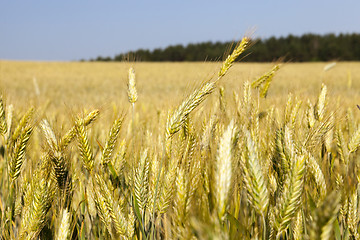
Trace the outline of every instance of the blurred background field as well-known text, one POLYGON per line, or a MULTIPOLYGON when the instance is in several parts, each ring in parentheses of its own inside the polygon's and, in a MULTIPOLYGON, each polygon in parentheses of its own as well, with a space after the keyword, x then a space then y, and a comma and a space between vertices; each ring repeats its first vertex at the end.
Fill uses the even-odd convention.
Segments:
MULTIPOLYGON (((137 86, 139 97, 137 107, 145 112, 163 109, 168 109, 177 105, 190 92, 203 81, 207 80, 217 73, 220 63, 112 63, 90 62, 28 62, 0 61, 0 86, 7 99, 18 108, 31 105, 41 105, 48 104, 47 110, 49 114, 59 111, 72 111, 77 112, 83 109, 99 108, 105 110, 116 106, 120 111, 128 109, 127 94, 127 73, 130 66, 135 69, 137 86), (36 95, 36 85, 38 85, 40 95, 36 95)), ((356 106, 360 101, 360 62, 339 62, 332 68, 325 72, 323 68, 330 63, 321 62, 317 63, 286 63, 282 65, 280 71, 276 74, 265 104, 285 103, 289 91, 300 98, 308 98, 315 100, 323 82, 327 85, 331 99, 338 98, 342 106, 356 106)), ((232 98, 233 91, 241 93, 244 81, 253 81, 271 68, 273 64, 269 63, 237 63, 220 83, 225 89, 227 98, 232 98)), ((217 97, 213 95, 214 101, 217 97)))

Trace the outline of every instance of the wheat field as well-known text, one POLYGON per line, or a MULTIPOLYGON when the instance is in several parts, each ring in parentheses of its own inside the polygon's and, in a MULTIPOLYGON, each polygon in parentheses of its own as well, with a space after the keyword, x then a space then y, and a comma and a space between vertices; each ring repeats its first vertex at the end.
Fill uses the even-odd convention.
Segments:
POLYGON ((0 84, 1 88, 0 119, 1 146, 0 151, 0 219, 1 239, 338 239, 359 239, 360 207, 359 203, 360 185, 359 147, 360 143, 359 109, 360 99, 360 62, 321 63, 238 63, 234 61, 247 46, 249 40, 245 37, 223 63, 170 63, 22 62, 0 61, 0 84))

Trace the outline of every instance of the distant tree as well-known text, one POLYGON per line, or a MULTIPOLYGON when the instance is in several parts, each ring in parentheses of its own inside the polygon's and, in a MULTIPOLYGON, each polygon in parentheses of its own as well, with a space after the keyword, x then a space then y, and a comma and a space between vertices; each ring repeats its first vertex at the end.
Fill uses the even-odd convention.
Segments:
MULTIPOLYGON (((327 61, 337 59, 337 60, 356 61, 360 60, 360 34, 341 34, 337 35, 333 34, 319 35, 310 33, 299 36, 289 35, 285 37, 272 37, 265 39, 254 39, 251 48, 245 51, 242 61, 255 62, 264 62, 275 61, 281 58, 285 58, 285 60, 302 62, 307 61, 327 61)), ((151 51, 146 49, 140 49, 136 51, 131 51, 117 55, 112 59, 109 57, 97 57, 94 61, 218 61, 225 57, 223 52, 230 52, 234 47, 233 42, 209 42, 191 43, 185 46, 179 44, 167 47, 163 49, 157 48, 151 51)))

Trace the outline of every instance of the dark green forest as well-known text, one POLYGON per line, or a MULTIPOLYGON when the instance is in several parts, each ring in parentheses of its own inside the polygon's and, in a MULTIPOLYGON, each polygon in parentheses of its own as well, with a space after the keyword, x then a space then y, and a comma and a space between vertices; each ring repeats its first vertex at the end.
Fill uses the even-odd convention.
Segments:
MULTIPOLYGON (((343 61, 360 61, 360 34, 354 33, 352 34, 328 34, 324 35, 310 34, 305 34, 301 36, 288 35, 287 37, 272 37, 265 39, 254 39, 250 48, 245 53, 246 57, 241 61, 252 62, 264 62, 275 61, 281 58, 286 61, 296 62, 321 61, 328 61, 332 60, 343 61)), ((157 48, 153 50, 141 49, 118 54, 113 57, 104 57, 100 56, 95 59, 89 61, 175 61, 179 62, 184 61, 217 61, 222 60, 222 56, 224 56, 224 52, 230 52, 235 46, 233 42, 207 42, 185 45, 174 45, 163 48, 157 48)))

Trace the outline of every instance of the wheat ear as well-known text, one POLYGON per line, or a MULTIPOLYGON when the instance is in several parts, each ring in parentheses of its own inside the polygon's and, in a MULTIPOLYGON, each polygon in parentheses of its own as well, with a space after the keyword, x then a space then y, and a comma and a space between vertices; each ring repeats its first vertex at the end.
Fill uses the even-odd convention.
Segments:
POLYGON ((13 181, 17 179, 20 173, 20 169, 22 165, 25 158, 25 151, 33 129, 31 126, 26 126, 28 127, 23 128, 22 132, 16 142, 14 148, 12 156, 11 161, 9 161, 9 174, 11 178, 13 181))
POLYGON ((58 142, 54 133, 50 125, 47 120, 45 120, 45 119, 41 121, 40 126, 43 133, 45 137, 47 143, 50 148, 50 150, 54 153, 58 151, 58 142))
POLYGON ((80 119, 79 118, 75 124, 78 141, 78 148, 85 167, 90 173, 92 172, 94 161, 92 150, 89 142, 88 137, 85 126, 84 120, 80 119))
POLYGON ((291 222, 294 218, 298 210, 301 205, 301 197, 303 190, 303 179, 305 167, 305 159, 306 159, 304 155, 295 155, 295 157, 291 173, 284 190, 282 198, 279 200, 279 204, 276 208, 277 213, 275 217, 276 221, 275 222, 275 227, 277 230, 277 238, 279 238, 289 226, 291 222))
POLYGON ((316 121, 314 112, 314 108, 312 104, 308 98, 307 107, 306 114, 308 126, 310 129, 314 127, 316 121))
POLYGON ((137 202, 139 209, 143 215, 147 207, 149 195, 149 175, 150 163, 148 155, 148 151, 146 148, 142 153, 140 158, 139 165, 135 172, 133 179, 134 179, 134 196, 137 202))
POLYGON ((96 174, 95 178, 97 186, 95 189, 95 202, 102 220, 108 229, 110 234, 112 234, 112 228, 116 229, 116 234, 122 236, 126 236, 128 228, 127 220, 125 218, 118 203, 116 203, 109 188, 108 188, 107 184, 100 175, 96 174))
POLYGON ((3 96, 0 96, 0 132, 3 136, 6 133, 7 129, 6 119, 5 114, 5 108, 3 100, 3 96))
POLYGON ((338 153, 339 153, 339 157, 342 163, 344 163, 347 165, 349 161, 349 152, 347 148, 346 147, 344 138, 343 133, 339 128, 338 128, 335 133, 336 144, 338 153))
MULTIPOLYGON (((51 206, 52 198, 53 198, 52 181, 48 179, 35 177, 31 184, 31 188, 34 190, 28 192, 25 201, 22 220, 21 229, 20 234, 19 232, 20 239, 32 239, 36 238, 44 226, 46 222, 46 216, 48 211, 51 206)), ((38 174, 47 175, 42 170, 38 174)))
POLYGON ((104 164, 108 164, 110 162, 115 146, 117 140, 119 135, 123 120, 123 118, 119 118, 115 120, 109 133, 108 139, 105 146, 103 150, 102 158, 101 162, 104 164))
POLYGON ((349 200, 349 206, 347 223, 350 231, 354 239, 360 239, 360 236, 358 232, 358 224, 359 220, 358 213, 358 190, 356 187, 355 190, 351 194, 349 200))
MULTIPOLYGON (((64 135, 59 144, 59 150, 63 151, 69 145, 71 141, 75 138, 77 129, 75 123, 75 126, 73 127, 64 135)), ((99 110, 95 110, 91 112, 82 120, 84 126, 88 126, 90 124, 95 121, 99 114, 100 113, 99 110)))
POLYGON ((62 216, 59 228, 57 234, 56 240, 68 240, 70 232, 71 215, 66 208, 62 212, 62 216))
POLYGON ((280 67, 279 65, 275 65, 270 71, 264 74, 260 77, 251 83, 251 87, 254 88, 261 88, 260 91, 260 97, 266 98, 268 90, 273 78, 274 74, 278 71, 280 67), (263 85, 262 88, 261 85, 262 85, 263 85))
POLYGON ((215 195, 216 193, 217 209, 219 219, 223 219, 228 206, 227 205, 232 176, 232 139, 234 135, 235 129, 235 125, 234 120, 231 121, 226 130, 222 136, 220 140, 216 161, 215 183, 216 188, 215 195))
POLYGON ((215 87, 215 83, 213 82, 205 82, 200 88, 196 90, 184 101, 182 103, 173 113, 168 119, 166 127, 166 139, 170 139, 173 135, 179 131, 185 122, 188 116, 200 103, 204 101, 207 95, 211 94, 215 87))
POLYGON ((218 78, 222 78, 231 67, 236 59, 240 56, 240 54, 244 52, 248 45, 250 41, 250 38, 246 37, 245 36, 235 48, 233 52, 229 55, 223 63, 218 74, 218 78))
POLYGON ((295 240, 299 240, 303 239, 303 221, 302 212, 301 210, 297 212, 296 218, 294 223, 293 234, 293 239, 295 240))
POLYGON ((159 203, 158 202, 159 214, 166 213, 169 208, 174 197, 175 187, 174 189, 176 177, 176 166, 173 164, 166 173, 164 177, 164 183, 161 189, 159 203))
POLYGON ((320 121, 324 118, 325 112, 326 102, 327 88, 325 84, 322 84, 321 91, 319 95, 318 100, 316 106, 316 110, 315 114, 316 118, 320 121))
POLYGON ((179 167, 177 173, 176 181, 175 183, 176 187, 176 191, 173 208, 173 220, 179 228, 174 228, 174 233, 178 239, 184 238, 185 231, 185 227, 184 225, 188 224, 188 217, 189 213, 188 210, 189 200, 188 189, 189 183, 184 167, 179 167))
POLYGON ((348 145, 349 153, 352 153, 356 151, 360 145, 360 126, 353 134, 348 145))
POLYGON ((319 165, 316 160, 312 155, 308 154, 307 169, 308 167, 309 171, 313 176, 319 193, 319 197, 318 201, 320 202, 326 197, 327 191, 326 183, 324 175, 319 165))
POLYGON ((35 110, 32 106, 23 116, 20 120, 15 129, 13 134, 12 135, 12 140, 14 141, 18 138, 21 133, 23 128, 28 125, 32 117, 35 112, 35 110))
POLYGON ((128 98, 130 103, 133 104, 136 102, 138 97, 136 88, 135 79, 135 72, 133 68, 131 67, 129 70, 128 74, 128 78, 129 82, 128 83, 128 98))
POLYGON ((254 142, 251 136, 250 132, 246 131, 245 133, 246 137, 246 145, 247 151, 244 169, 244 175, 245 181, 250 203, 254 207, 258 214, 264 217, 266 215, 266 211, 269 203, 269 194, 266 182, 264 178, 264 174, 259 161, 257 154, 257 150, 254 142))

